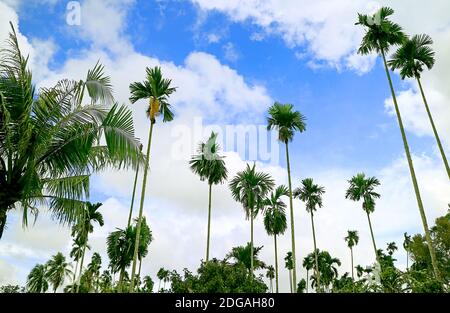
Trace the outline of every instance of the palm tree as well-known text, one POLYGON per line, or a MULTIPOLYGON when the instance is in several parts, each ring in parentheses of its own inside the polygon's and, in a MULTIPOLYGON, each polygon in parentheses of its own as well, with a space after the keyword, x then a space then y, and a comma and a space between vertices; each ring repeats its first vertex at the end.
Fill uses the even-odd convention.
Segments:
POLYGON ((411 235, 408 235, 405 231, 404 236, 403 248, 405 249, 405 250, 407 254, 406 261, 406 266, 407 272, 409 269, 409 254, 410 246, 412 242, 411 237, 411 235))
POLYGON ((267 267, 266 277, 269 278, 270 282, 270 293, 273 293, 273 280, 275 277, 275 270, 273 266, 271 265, 267 267))
POLYGON ((285 258, 284 257, 285 263, 285 268, 288 269, 289 273, 290 293, 291 292, 292 294, 293 290, 292 274, 293 266, 293 256, 292 252, 287 252, 287 254, 285 258))
POLYGON ((133 257, 134 248, 135 240, 135 227, 130 226, 125 229, 119 229, 109 234, 107 238, 107 253, 110 260, 111 270, 114 273, 120 271, 120 275, 118 285, 118 291, 121 292, 125 273, 127 267, 129 267, 132 261, 133 257))
POLYGON ((111 274, 109 270, 104 270, 100 278, 99 285, 101 293, 108 293, 112 292, 113 281, 112 280, 111 274))
MULTIPOLYGON (((319 263, 319 267, 318 272, 320 273, 321 281, 321 285, 320 289, 323 285, 327 291, 329 288, 329 286, 338 275, 337 266, 339 266, 342 264, 338 258, 334 258, 326 251, 315 251, 314 254, 318 254, 319 263)), ((318 280, 316 276, 312 274, 311 279, 313 287, 318 287, 318 280)))
POLYGON ((93 282, 94 291, 97 292, 98 290, 100 275, 100 271, 102 263, 101 256, 96 252, 92 255, 91 259, 91 263, 89 263, 88 267, 88 271, 91 273, 93 282))
POLYGON ((318 290, 319 291, 321 290, 320 279, 320 275, 318 271, 318 261, 316 239, 315 234, 314 219, 313 217, 317 207, 322 208, 322 196, 325 192, 325 188, 313 183, 313 178, 307 178, 302 181, 302 186, 294 190, 294 197, 298 198, 306 204, 306 210, 310 213, 313 237, 314 249, 315 253, 316 270, 316 274, 318 290))
MULTIPOLYGON (((86 206, 83 211, 82 218, 79 223, 74 226, 72 231, 72 235, 80 236, 84 244, 80 265, 79 276, 80 279, 83 267, 85 252, 87 245, 89 233, 92 233, 94 229, 93 223, 98 223, 101 228, 104 224, 103 216, 98 210, 102 205, 102 203, 93 204, 89 202, 86 202, 86 206)), ((79 290, 79 284, 77 284, 76 292, 80 291, 79 290)))
MULTIPOLYGON (((139 268, 137 277, 140 279, 142 260, 147 256, 148 252, 148 248, 150 244, 153 240, 152 232, 147 224, 146 219, 144 216, 142 219, 141 232, 140 234, 141 238, 139 241, 138 260, 139 258, 139 268)), ((136 221, 137 225, 138 221, 136 221)))
POLYGON ((45 293, 48 289, 48 284, 46 270, 47 272, 46 266, 41 264, 37 264, 31 271, 28 276, 27 278, 27 282, 26 284, 28 292, 35 293, 45 293))
MULTIPOLYGON (((135 277, 136 268, 138 257, 138 250, 140 237, 142 216, 144 203, 149 164, 151 143, 154 124, 156 123, 156 117, 161 114, 163 115, 163 122, 169 122, 173 120, 174 115, 171 110, 171 106, 168 102, 168 97, 177 89, 171 86, 171 80, 163 78, 160 67, 155 67, 153 68, 146 68, 146 72, 147 76, 144 82, 137 82, 130 84, 130 93, 131 91, 130 102, 133 104, 139 100, 145 99, 149 99, 149 105, 146 112, 150 120, 150 126, 146 157, 146 161, 144 169, 143 179, 140 204, 136 240, 134 252, 131 277, 135 277)), ((132 293, 134 289, 134 280, 132 279, 130 287, 132 293)))
POLYGON ((143 285, 142 292, 151 293, 153 290, 154 283, 151 277, 147 275, 143 279, 143 285))
POLYGON ((353 247, 357 245, 359 241, 358 231, 354 230, 350 230, 347 232, 347 236, 344 238, 345 240, 346 241, 351 253, 351 260, 352 276, 353 281, 354 279, 353 251, 353 247))
POLYGON ((261 172, 256 172, 255 163, 251 168, 248 164, 245 170, 237 173, 237 174, 232 180, 229 185, 233 198, 242 204, 246 214, 246 219, 250 219, 251 223, 251 238, 250 242, 251 248, 251 255, 250 259, 251 263, 250 269, 252 279, 253 277, 253 266, 254 268, 253 259, 254 250, 253 237, 253 222, 260 209, 263 209, 264 200, 268 193, 273 189, 274 181, 270 176, 271 175, 261 172))
POLYGON ((311 255, 307 255, 303 260, 302 266, 306 269, 307 273, 306 286, 306 291, 308 294, 309 284, 309 271, 314 268, 315 256, 311 255))
POLYGON ((267 125, 268 130, 278 130, 278 139, 285 144, 287 169, 288 175, 288 183, 290 206, 291 234, 293 261, 293 282, 295 287, 297 285, 296 274, 296 258, 295 241, 294 218, 292 192, 291 175, 288 143, 293 140, 293 138, 295 131, 304 132, 306 129, 305 117, 298 111, 293 111, 293 104, 282 104, 277 102, 269 108, 268 127, 267 125))
MULTIPOLYGON (((79 262, 82 257, 83 253, 83 251, 86 247, 89 251, 90 250, 90 246, 84 241, 86 239, 82 236, 76 236, 73 240, 73 242, 72 249, 70 253, 70 257, 74 259, 76 262, 75 271, 74 269, 73 276, 72 285, 75 286, 76 275, 78 267, 79 262)), ((76 288, 71 288, 72 292, 76 292, 75 291, 76 288)))
POLYGON ((233 247, 231 252, 228 253, 225 258, 227 260, 232 258, 235 262, 234 264, 238 265, 238 264, 242 265, 252 274, 252 263, 253 265, 253 269, 257 270, 260 269, 267 268, 263 261, 259 260, 258 256, 263 246, 259 247, 252 247, 249 241, 246 246, 241 246, 233 247), (251 253, 253 249, 253 254, 251 253))
POLYGON ((380 195, 374 191, 374 188, 380 185, 380 183, 378 179, 374 177, 368 177, 367 179, 364 173, 359 173, 355 176, 354 176, 348 181, 350 185, 346 192, 345 198, 355 201, 363 200, 362 209, 366 212, 368 220, 372 241, 376 259, 380 264, 375 241, 371 222, 370 217, 370 213, 373 213, 375 209, 375 199, 380 197, 380 195))
POLYGON ((407 38, 398 24, 394 23, 387 18, 395 13, 393 9, 387 7, 383 7, 372 17, 366 15, 358 14, 358 20, 357 25, 361 25, 367 29, 358 52, 363 55, 375 52, 381 55, 384 63, 386 74, 391 92, 401 134, 410 172, 420 214, 429 250, 436 279, 440 280, 440 276, 436 258, 435 249, 431 237, 423 205, 417 180, 401 116, 396 97, 391 78, 385 55, 390 46, 403 44, 407 38))
POLYGON ((193 172, 198 175, 202 181, 207 180, 209 187, 208 210, 207 242, 206 249, 206 262, 208 262, 209 258, 210 237, 211 207, 212 185, 215 184, 215 185, 223 183, 227 178, 227 171, 223 157, 218 154, 220 147, 216 142, 217 134, 212 132, 207 142, 199 144, 198 154, 193 156, 190 162, 190 167, 193 172))
POLYGON ((0 51, 0 150, 0 237, 1 239, 9 210, 22 209, 23 225, 27 225, 30 213, 36 215, 41 207, 48 208, 56 221, 65 224, 77 223, 82 217, 83 208, 89 195, 89 183, 91 174, 110 166, 117 168, 135 166, 142 161, 139 150, 139 142, 135 137, 131 110, 113 103, 111 80, 105 75, 103 66, 97 63, 95 67, 87 72, 86 80, 61 80, 53 87, 40 89, 38 94, 32 82, 32 74, 28 68, 28 59, 21 54, 14 28, 9 38, 9 47, 0 51), (89 100, 89 104, 83 105, 85 100, 89 100))
POLYGON ((387 244, 387 249, 385 250, 387 250, 389 255, 392 256, 395 251, 399 249, 398 248, 395 242, 391 242, 387 244))
POLYGON ((447 174, 450 180, 450 168, 442 145, 429 108, 420 79, 425 66, 430 70, 434 65, 435 61, 434 57, 435 53, 430 46, 433 42, 432 38, 425 34, 420 35, 414 35, 410 40, 409 38, 405 40, 400 48, 396 51, 388 62, 388 64, 392 70, 400 69, 400 75, 402 79, 409 78, 415 78, 418 84, 431 126, 440 152, 442 157, 447 174))
POLYGON ((276 282, 276 292, 279 293, 279 288, 278 259, 277 236, 284 234, 287 228, 287 221, 285 212, 286 204, 279 198, 289 195, 288 189, 284 185, 280 185, 282 186, 277 187, 275 191, 271 193, 270 197, 266 198, 263 203, 265 207, 264 222, 265 229, 268 235, 273 235, 274 237, 275 264, 276 282))
POLYGON ((160 292, 161 288, 161 281, 164 279, 165 275, 165 271, 167 271, 163 268, 160 268, 158 272, 157 273, 157 277, 159 280, 158 292, 160 292))
MULTIPOLYGON (((133 186, 132 197, 131 201, 129 214, 128 218, 127 227, 130 226, 132 217, 135 196, 137 183, 139 171, 139 165, 138 163, 136 170, 134 182, 133 186)), ((139 146, 140 151, 142 152, 143 145, 141 143, 139 146)))
POLYGON ((297 291, 295 292, 300 293, 304 293, 307 288, 307 284, 306 280, 302 278, 299 282, 297 286, 297 291))
POLYGON ((70 264, 66 260, 65 256, 59 252, 49 260, 46 265, 47 270, 46 274, 46 278, 53 286, 53 290, 55 294, 58 288, 64 284, 65 277, 70 275, 73 273, 70 269, 70 264))

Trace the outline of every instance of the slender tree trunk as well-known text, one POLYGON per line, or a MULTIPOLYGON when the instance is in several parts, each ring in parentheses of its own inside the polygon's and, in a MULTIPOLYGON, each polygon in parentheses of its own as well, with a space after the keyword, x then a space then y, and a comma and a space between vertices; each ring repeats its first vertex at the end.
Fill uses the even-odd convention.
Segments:
POLYGON ((212 192, 212 184, 209 184, 209 191, 208 210, 208 217, 207 236, 207 241, 206 258, 206 262, 210 261, 209 260, 210 239, 210 232, 211 214, 211 210, 212 192))
POLYGON ((82 273, 83 264, 84 262, 85 252, 87 244, 87 238, 86 236, 86 241, 83 247, 82 257, 81 260, 79 273, 78 282, 76 288, 76 294, 77 292, 78 294, 81 281, 80 281, 82 273))
POLYGON ((289 275, 290 289, 291 294, 293 292, 292 283, 292 278, 291 271, 289 268, 289 275))
POLYGON ((318 257, 316 241, 315 232, 314 222, 313 218, 313 214, 312 209, 310 213, 311 217, 311 221, 313 236, 314 247, 315 261, 316 264, 315 269, 317 281, 317 289, 320 293, 321 291, 320 279, 319 268, 318 257))
POLYGON ((398 106, 391 78, 387 64, 385 56, 384 50, 381 50, 386 73, 391 91, 401 133, 403 141, 404 147, 408 162, 410 172, 417 201, 419 210, 421 217, 427 243, 428 243, 429 250, 436 279, 440 281, 441 280, 437 263, 436 257, 435 250, 431 237, 422 201, 415 173, 414 168, 407 141, 400 112, 398 106))
POLYGON ((306 286, 306 290, 308 294, 309 292, 309 270, 307 270, 307 275, 306 286))
POLYGON ((406 267, 407 271, 409 271, 409 265, 408 267, 409 263, 409 252, 407 251, 406 250, 407 254, 407 258, 406 267))
POLYGON ((129 214, 127 226, 128 227, 131 225, 131 221, 133 209, 135 196, 136 189, 138 176, 139 170, 139 165, 137 165, 137 167, 135 175, 134 184, 133 189, 131 202, 129 214))
POLYGON ((371 236, 372 241, 375 254, 376 258, 381 267, 381 264, 379 260, 377 249, 374 237, 372 226, 369 213, 366 211, 367 216, 370 230, 371 236))
POLYGON ((138 273, 138 277, 137 275, 138 282, 140 282, 141 268, 142 262, 142 258, 139 258, 139 264, 138 273))
POLYGON ((122 293, 123 285, 123 280, 125 272, 125 269, 121 269, 120 275, 119 277, 118 288, 118 292, 121 293, 122 293))
POLYGON ((133 278, 135 274, 136 270, 137 261, 139 245, 142 219, 143 208, 144 204, 146 187, 147 178, 149 165, 150 153, 151 143, 154 124, 152 120, 150 127, 148 143, 146 157, 146 163, 144 168, 144 172, 141 195, 140 204, 139 214, 137 226, 133 260, 131 276, 130 292, 134 292, 134 282, 133 278))
POLYGON ((278 268, 278 263, 277 246, 277 237, 275 233, 274 237, 275 251, 275 262, 276 280, 276 293, 280 292, 279 291, 279 285, 278 268))
POLYGON ((253 277, 254 261, 253 263, 254 255, 253 238, 254 221, 253 207, 251 210, 251 216, 250 214, 251 222, 251 258, 250 262, 251 270, 251 278, 253 281, 253 277))
POLYGON ((428 105, 419 76, 417 74, 416 77, 421 93, 423 100, 432 128, 435 137, 441 156, 444 163, 447 174, 449 179, 450 179, 450 169, 444 150, 442 145, 436 128, 428 105))
POLYGON ((352 247, 350 247, 351 255, 351 262, 352 274, 352 278, 354 282, 354 269, 353 256, 353 252, 352 247))
POLYGON ((79 261, 79 259, 77 259, 76 264, 75 271, 74 269, 73 276, 72 291, 70 292, 75 293, 76 281, 76 273, 78 269, 79 261))
POLYGON ((289 154, 288 143, 287 141, 285 142, 286 154, 287 167, 288 177, 288 181, 290 208, 291 233, 292 249, 293 271, 293 284, 296 285, 296 262, 295 241, 294 219, 292 192, 291 174, 289 154))
POLYGON ((160 292, 161 288, 161 278, 159 281, 158 292, 160 292))

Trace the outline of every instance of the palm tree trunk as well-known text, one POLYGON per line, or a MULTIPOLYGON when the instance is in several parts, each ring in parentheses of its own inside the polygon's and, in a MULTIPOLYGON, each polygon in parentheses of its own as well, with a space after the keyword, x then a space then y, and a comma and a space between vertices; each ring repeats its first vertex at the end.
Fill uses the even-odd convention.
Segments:
POLYGON ((138 281, 140 281, 141 268, 142 262, 142 258, 140 258, 139 261, 138 275, 137 276, 138 281))
POLYGON ((134 288, 134 282, 133 278, 135 274, 136 270, 137 261, 139 244, 141 227, 143 209, 145 197, 146 185, 148 172, 150 155, 150 151, 154 122, 152 121, 150 126, 148 143, 146 157, 146 163, 144 168, 144 172, 141 195, 140 204, 139 214, 137 226, 133 260, 131 276, 130 292, 133 292, 134 288))
POLYGON ((309 293, 309 270, 307 270, 307 274, 306 287, 306 292, 309 293))
POLYGON ((426 110, 432 127, 433 132, 437 142, 438 147, 440 151, 449 179, 450 179, 450 169, 444 150, 442 145, 436 128, 426 99, 422 86, 420 79, 418 75, 416 75, 416 77, 421 93, 426 110))
POLYGON ((76 279, 76 273, 78 269, 79 262, 79 258, 78 260, 77 258, 76 265, 75 269, 73 273, 72 293, 76 292, 75 291, 76 282, 75 284, 76 279))
POLYGON ((406 268, 408 272, 409 270, 409 265, 408 267, 409 263, 409 253, 407 250, 407 259, 406 266, 407 264, 406 268))
POLYGON ((161 288, 161 278, 159 281, 158 292, 160 292, 161 288))
POLYGON ((253 281, 253 270, 254 266, 253 262, 254 254, 253 243, 253 239, 254 219, 253 208, 251 208, 250 219, 251 217, 251 256, 250 254, 251 258, 250 263, 251 278, 253 281))
POLYGON ((354 282, 354 272, 353 253, 352 247, 350 247, 351 255, 351 262, 352 274, 352 278, 354 282))
POLYGON ((121 293, 122 291, 123 280, 125 272, 124 268, 123 270, 122 268, 120 274, 119 278, 118 287, 118 292, 121 293))
POLYGON ((279 291, 279 286, 278 269, 278 264, 277 247, 277 238, 275 233, 274 237, 275 251, 275 262, 276 280, 276 293, 280 292, 279 291))
POLYGON ((287 169, 288 175, 288 183, 289 193, 290 209, 291 233, 292 249, 293 271, 293 284, 296 285, 296 263, 295 242, 295 241, 294 218, 292 192, 291 174, 290 167, 289 151, 288 147, 288 143, 287 141, 285 142, 286 154, 287 169))
POLYGON ((136 189, 138 176, 139 170, 139 165, 137 165, 136 173, 135 176, 133 189, 131 202, 129 214, 127 226, 128 227, 130 226, 131 222, 132 215, 134 203, 136 189))
POLYGON ((435 249, 431 237, 420 193, 415 173, 414 168, 407 141, 400 112, 398 106, 392 82, 386 60, 384 50, 381 50, 386 73, 391 91, 401 133, 403 141, 404 147, 408 162, 409 168, 418 205, 419 210, 421 217, 426 239, 428 245, 434 271, 435 276, 437 280, 441 281, 437 263, 435 249))
POLYGON ((291 294, 293 292, 292 283, 292 278, 291 271, 289 268, 289 275, 290 289, 291 294))
POLYGON ((78 293, 80 285, 80 281, 82 273, 83 264, 84 262, 85 252, 87 244, 87 237, 84 245, 83 248, 82 256, 81 260, 79 273, 78 282, 76 286, 76 293, 78 293))
POLYGON ((375 254, 376 258, 376 259, 380 264, 377 249, 374 237, 373 232, 372 226, 369 213, 366 211, 367 216, 370 230, 371 236, 372 241, 375 254))
POLYGON ((210 239, 210 232, 211 214, 211 208, 212 188, 212 184, 209 184, 209 191, 208 217, 207 236, 207 241, 206 258, 206 262, 210 261, 209 260, 210 239))
POLYGON ((310 213, 311 217, 311 221, 313 236, 314 247, 315 259, 316 266, 315 269, 317 280, 317 289, 320 293, 321 290, 320 279, 319 269, 318 258, 316 242, 315 231, 313 216, 313 213, 311 209, 310 213))

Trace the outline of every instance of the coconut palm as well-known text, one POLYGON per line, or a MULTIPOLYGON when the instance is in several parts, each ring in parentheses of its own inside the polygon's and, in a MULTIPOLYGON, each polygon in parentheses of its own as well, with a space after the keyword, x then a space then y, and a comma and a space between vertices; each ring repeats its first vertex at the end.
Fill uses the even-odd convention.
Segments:
POLYGON ((48 208, 56 221, 65 224, 77 223, 82 217, 83 208, 89 193, 89 175, 108 166, 119 168, 137 164, 141 159, 138 140, 134 136, 134 131, 131 111, 124 106, 118 106, 114 101, 109 77, 105 75, 103 66, 98 64, 88 72, 85 80, 61 80, 54 87, 36 90, 32 82, 32 74, 28 67, 28 59, 21 54, 14 28, 9 36, 8 46, 0 51, 0 131, 0 237, 1 239, 9 210, 22 209, 23 223, 26 227, 31 212, 36 218, 40 207, 48 208))
POLYGON ((293 268, 293 256, 292 252, 287 252, 287 254, 285 258, 284 257, 285 263, 285 268, 288 269, 289 273, 289 277, 290 291, 292 294, 293 290, 292 272, 293 268))
POLYGON ((314 218, 313 219, 314 213, 317 209, 317 207, 322 208, 322 196, 325 192, 325 188, 314 183, 312 178, 307 178, 302 181, 302 186, 294 190, 294 197, 299 199, 305 203, 307 212, 310 213, 312 229, 315 255, 316 269, 316 274, 318 290, 319 291, 321 290, 320 279, 320 274, 318 271, 318 261, 316 239, 315 233, 314 218))
POLYGON ((303 260, 302 266, 306 269, 307 274, 306 285, 306 291, 308 294, 309 284, 309 271, 314 268, 315 256, 311 255, 307 255, 303 260))
POLYGON ((253 279, 253 270, 254 266, 253 261, 254 248, 253 239, 253 222, 260 209, 263 209, 264 200, 268 193, 273 189, 274 181, 270 176, 271 175, 261 172, 256 172, 256 168, 255 163, 251 168, 248 164, 245 170, 237 173, 237 174, 232 180, 229 185, 233 198, 242 204, 246 215, 246 219, 250 219, 251 223, 251 233, 250 248, 251 252, 250 263, 251 261, 250 268, 251 276, 253 279))
POLYGON ((405 231, 404 236, 403 248, 405 249, 405 250, 407 254, 406 257, 406 266, 407 272, 409 269, 409 254, 410 246, 412 242, 411 237, 411 235, 408 235, 405 231))
POLYGON ((118 285, 118 291, 122 293, 124 277, 126 273, 126 268, 129 267, 133 259, 134 248, 135 240, 135 227, 130 226, 125 229, 118 229, 108 235, 107 240, 107 253, 110 260, 111 269, 112 273, 120 272, 119 280, 118 285))
MULTIPOLYGON (((153 68, 146 68, 146 72, 147 76, 145 82, 135 82, 130 85, 130 93, 131 91, 130 102, 134 104, 137 100, 148 99, 149 105, 146 111, 150 120, 150 124, 145 166, 144 170, 141 195, 138 222, 136 240, 134 248, 134 252, 131 277, 135 277, 136 268, 138 257, 138 252, 141 228, 142 213, 144 204, 146 187, 149 164, 151 143, 154 125, 158 115, 162 114, 163 118, 163 122, 169 122, 173 120, 174 115, 171 110, 171 106, 168 101, 169 96, 177 89, 171 86, 171 80, 163 78, 160 67, 155 67, 153 68)), ((134 279, 131 282, 131 293, 134 289, 134 279)))
POLYGON ((268 118, 268 130, 278 130, 278 139, 285 144, 287 169, 288 175, 288 185, 290 205, 291 236, 293 260, 293 283, 295 287, 297 285, 296 274, 296 258, 295 241, 294 218, 292 192, 291 175, 288 143, 293 140, 294 133, 297 131, 302 132, 306 129, 305 117, 299 111, 293 111, 293 104, 282 104, 277 102, 269 108, 268 112, 270 116, 268 118))
POLYGON ((27 286, 27 291, 33 293, 45 293, 48 289, 48 284, 46 270, 47 272, 46 266, 41 264, 37 264, 31 271, 27 277, 26 288, 27 286))
POLYGON ((354 230, 348 230, 347 235, 344 239, 346 241, 351 253, 351 258, 352 278, 354 281, 354 274, 353 251, 353 247, 357 245, 359 241, 359 238, 358 231, 354 230))
MULTIPOLYGON (((127 227, 130 226, 132 217, 133 210, 135 197, 137 183, 139 171, 139 164, 138 164, 136 169, 134 182, 133 186, 132 197, 131 201, 129 214, 128 218, 127 227)), ((142 152, 143 145, 141 143, 139 146, 140 151, 142 152)))
MULTIPOLYGON (((94 223, 98 224, 102 227, 104 223, 103 215, 98 211, 102 204, 103 203, 97 203, 93 204, 89 202, 86 202, 86 206, 83 211, 82 218, 79 223, 74 226, 72 230, 72 235, 79 236, 84 243, 84 245, 80 263, 79 278, 81 278, 83 267, 85 252, 87 246, 88 238, 89 234, 93 232, 94 228, 94 223)), ((76 292, 80 291, 79 290, 79 284, 77 284, 76 292)))
POLYGON ((383 60, 387 78, 391 92, 401 134, 410 172, 420 214, 433 266, 435 277, 440 281, 440 276, 436 258, 435 249, 431 237, 428 225, 413 164, 401 116, 396 97, 385 54, 391 46, 403 44, 407 38, 399 25, 389 20, 388 17, 394 14, 394 9, 386 7, 382 7, 379 11, 372 16, 358 14, 358 21, 356 24, 364 27, 366 31, 361 44, 358 53, 365 55, 375 52, 381 55, 383 60))
POLYGON ((270 197, 266 198, 263 203, 265 208, 264 217, 264 223, 265 229, 268 235, 274 235, 275 266, 276 292, 279 293, 279 286, 278 259, 277 236, 284 234, 287 228, 287 221, 285 211, 286 205, 281 199, 282 196, 288 196, 289 194, 288 190, 285 185, 280 185, 282 186, 277 187, 275 191, 271 193, 270 197))
POLYGON ((58 288, 64 284, 65 278, 73 273, 70 269, 70 264, 66 260, 65 256, 59 252, 49 260, 46 265, 47 270, 46 273, 46 279, 52 284, 54 293, 55 293, 58 288))
POLYGON ((231 252, 228 253, 225 258, 226 260, 233 259, 235 264, 242 264, 252 274, 252 265, 254 270, 263 269, 267 267, 263 261, 259 260, 258 256, 263 246, 257 247, 252 247, 249 241, 246 246, 241 246, 233 247, 231 252), (253 254, 252 252, 253 249, 253 254))
POLYGON ((432 38, 424 33, 420 35, 415 35, 411 38, 406 39, 398 49, 392 56, 388 63, 392 70, 400 69, 400 75, 402 79, 409 78, 415 78, 418 84, 431 126, 449 179, 450 179, 450 168, 433 119, 424 92, 421 82, 421 74, 426 66, 430 71, 434 65, 435 61, 434 57, 435 53, 430 46, 433 42, 432 38))
POLYGON ((375 256, 378 262, 379 260, 376 245, 371 222, 370 217, 370 213, 373 213, 375 209, 375 199, 381 197, 378 193, 374 191, 374 188, 380 185, 380 183, 378 179, 374 177, 366 177, 364 173, 359 173, 355 176, 354 176, 348 181, 350 185, 346 192, 345 198, 355 201, 363 200, 362 205, 362 209, 366 212, 368 220, 371 235, 375 256))
POLYGON ((269 279, 270 283, 270 293, 273 293, 273 280, 275 277, 275 270, 273 266, 271 265, 267 267, 266 277, 269 279))
POLYGON ((212 132, 207 142, 199 144, 198 154, 193 156, 189 163, 192 171, 199 176, 202 181, 207 180, 209 188, 208 209, 207 243, 206 248, 206 263, 209 259, 210 235, 211 209, 212 185, 222 184, 227 178, 227 171, 224 160, 224 157, 219 155, 220 146, 216 143, 217 135, 216 133, 212 132))

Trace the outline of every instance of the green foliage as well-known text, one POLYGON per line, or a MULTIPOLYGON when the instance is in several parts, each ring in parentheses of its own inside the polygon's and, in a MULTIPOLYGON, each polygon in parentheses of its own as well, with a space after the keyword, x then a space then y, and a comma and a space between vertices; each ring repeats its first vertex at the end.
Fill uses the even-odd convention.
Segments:
POLYGON ((0 293, 8 293, 10 294, 15 293, 25 293, 25 288, 18 285, 14 285, 8 284, 9 285, 0 286, 0 293))
POLYGON ((292 141, 295 130, 296 131, 304 132, 306 129, 305 117, 301 113, 297 111, 293 111, 293 104, 282 104, 275 101, 274 105, 269 108, 269 116, 267 120, 268 124, 267 129, 270 130, 277 130, 278 134, 279 140, 285 143, 292 141))
MULTIPOLYGON (((225 260, 227 261, 233 258, 235 264, 241 264, 250 271, 251 269, 251 244, 250 242, 245 246, 233 247, 231 252, 227 254, 225 260)), ((255 270, 266 268, 266 266, 264 262, 258 259, 258 255, 263 247, 253 247, 253 266, 255 270)))

